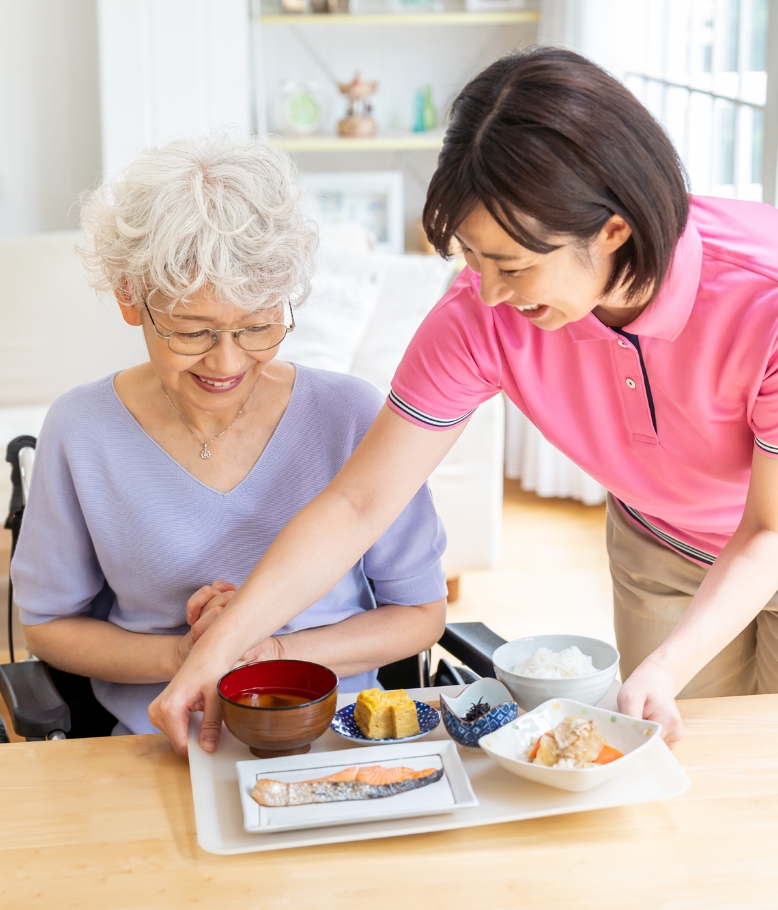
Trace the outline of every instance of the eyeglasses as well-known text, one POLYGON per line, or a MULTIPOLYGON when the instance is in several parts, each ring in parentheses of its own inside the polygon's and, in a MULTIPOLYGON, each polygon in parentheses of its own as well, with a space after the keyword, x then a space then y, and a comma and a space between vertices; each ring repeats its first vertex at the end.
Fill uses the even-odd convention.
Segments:
POLYGON ((222 334, 230 334, 243 349, 249 352, 259 352, 272 349, 280 344, 289 332, 293 332, 296 326, 291 302, 289 306, 291 321, 290 327, 283 323, 268 323, 252 325, 238 330, 220 330, 208 328, 189 333, 175 331, 164 333, 157 327, 146 301, 143 302, 157 336, 166 340, 171 351, 181 355, 195 356, 205 354, 218 343, 222 334))

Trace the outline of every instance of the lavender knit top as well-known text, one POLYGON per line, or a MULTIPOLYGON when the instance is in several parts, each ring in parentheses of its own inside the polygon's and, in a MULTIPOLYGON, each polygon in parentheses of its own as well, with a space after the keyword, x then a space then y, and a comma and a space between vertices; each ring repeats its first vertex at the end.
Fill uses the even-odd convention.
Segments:
MULTIPOLYGON (((228 493, 217 492, 194 478, 142 429, 115 394, 112 375, 61 395, 49 410, 38 442, 30 495, 12 568, 15 597, 23 624, 39 624, 67 615, 92 615, 135 633, 185 634, 185 604, 199 587, 221 577, 240 586, 284 525, 329 483, 359 443, 384 401, 377 389, 354 377, 298 366, 290 402, 263 454, 242 482, 228 493)), ((279 633, 332 624, 382 604, 418 605, 444 598, 446 589, 440 558, 445 548, 445 535, 425 484, 390 528, 324 597, 289 622, 279 633)), ((147 717, 148 706, 166 684, 121 684, 92 679, 95 697, 132 733, 157 732, 147 717)), ((341 692, 355 691, 375 685, 377 670, 341 680, 341 692)), ((306 572, 305 553, 300 553, 297 571, 306 572)))

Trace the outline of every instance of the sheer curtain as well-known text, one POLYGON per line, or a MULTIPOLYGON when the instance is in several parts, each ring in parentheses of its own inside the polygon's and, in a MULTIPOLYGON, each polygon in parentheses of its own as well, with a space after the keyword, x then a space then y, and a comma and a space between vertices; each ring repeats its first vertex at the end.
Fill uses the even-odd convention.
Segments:
POLYGON ((520 479, 522 489, 534 492, 543 497, 573 498, 587 505, 598 505, 605 501, 606 490, 543 437, 539 430, 529 421, 515 405, 506 400, 505 467, 505 476, 510 479, 520 479))

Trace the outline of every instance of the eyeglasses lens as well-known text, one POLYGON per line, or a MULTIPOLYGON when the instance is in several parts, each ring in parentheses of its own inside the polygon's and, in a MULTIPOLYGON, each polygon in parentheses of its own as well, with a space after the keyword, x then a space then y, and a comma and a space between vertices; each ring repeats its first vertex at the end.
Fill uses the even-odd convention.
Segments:
MULTIPOLYGON (((237 341, 244 350, 251 352, 257 352, 271 349, 279 345, 284 338, 288 330, 287 326, 281 323, 272 323, 248 327, 238 335, 237 341)), ((191 355, 206 353, 217 343, 218 336, 214 331, 207 329, 199 332, 189 333, 174 332, 167 338, 170 349, 176 353, 191 355)))
POLYGON ((245 350, 255 352, 270 349, 280 344, 287 333, 287 326, 282 323, 271 323, 263 325, 256 325, 248 328, 238 337, 238 342, 245 350))

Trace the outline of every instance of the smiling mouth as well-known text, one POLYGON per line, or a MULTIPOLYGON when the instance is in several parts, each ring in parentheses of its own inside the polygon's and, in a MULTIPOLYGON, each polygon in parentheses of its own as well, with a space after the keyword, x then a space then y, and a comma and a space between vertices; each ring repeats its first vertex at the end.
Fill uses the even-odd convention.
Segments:
POLYGON ((518 306, 517 309, 522 312, 531 311, 539 309, 542 306, 539 304, 533 304, 535 305, 518 306))
POLYGON ((238 385, 242 381, 244 373, 236 376, 219 379, 208 377, 193 373, 192 375, 200 382, 216 389, 229 389, 238 385))

